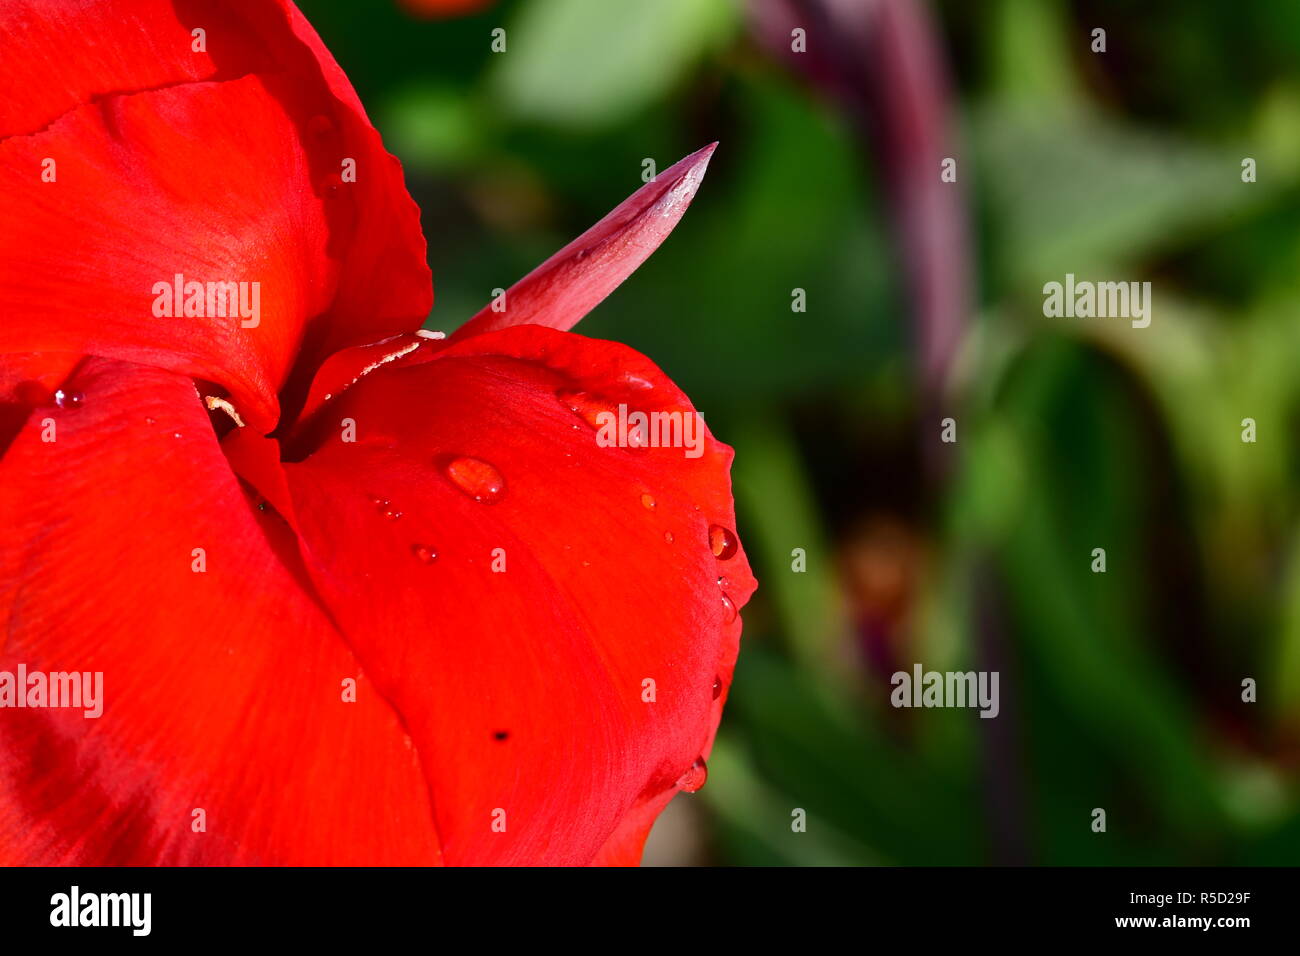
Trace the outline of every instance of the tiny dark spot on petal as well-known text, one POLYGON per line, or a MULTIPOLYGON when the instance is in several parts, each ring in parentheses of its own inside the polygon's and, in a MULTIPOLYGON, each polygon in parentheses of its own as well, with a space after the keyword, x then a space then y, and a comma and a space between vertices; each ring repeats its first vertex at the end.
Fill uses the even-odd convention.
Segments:
POLYGON ((492 735, 496 741, 504 741, 508 739, 509 735, 509 731, 497 731, 492 735))

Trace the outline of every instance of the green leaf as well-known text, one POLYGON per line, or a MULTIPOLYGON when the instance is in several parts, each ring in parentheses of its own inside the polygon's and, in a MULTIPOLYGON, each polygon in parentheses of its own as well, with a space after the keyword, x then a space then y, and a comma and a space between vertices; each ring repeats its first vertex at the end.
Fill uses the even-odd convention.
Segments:
MULTIPOLYGON (((1117 264, 1183 243, 1248 206, 1269 198, 1274 188, 1266 183, 1245 184, 1241 180, 1240 154, 1197 146, 1166 135, 1140 130, 1086 109, 1035 110, 997 105, 976 112, 971 131, 981 174, 981 187, 1001 235, 1001 265, 1004 278, 1025 294, 1037 297, 1043 284, 1071 272, 1083 279, 1110 277, 1117 264)), ((1279 171, 1272 184, 1280 187, 1293 177, 1279 171)))
MULTIPOLYGON (((1176 496, 1177 489, 1153 485, 1155 458, 1122 372, 1079 345, 1058 340, 1028 352, 1008 389, 1002 414, 1016 434, 1023 480, 1018 518, 999 548, 1025 659, 1024 685, 1033 693, 1042 716, 1029 704, 1026 722, 1032 727, 1064 719, 1050 737, 1039 737, 1040 753, 1053 760, 1069 733, 1082 741, 1073 760, 1086 763, 1091 792, 1115 800, 1132 786, 1116 782, 1122 778, 1140 784, 1141 799, 1160 808, 1161 828, 1188 837, 1223 822, 1223 810, 1197 728, 1198 718, 1153 633, 1150 561, 1161 554, 1151 546, 1165 534, 1151 521, 1159 500, 1176 496), (1106 573, 1092 572, 1093 548, 1106 550, 1106 573)), ((1128 818, 1140 809, 1130 804, 1128 818)), ((1109 806, 1100 797, 1093 806, 1109 806)))
POLYGON ((776 790, 760 776, 743 747, 729 735, 721 735, 715 743, 710 759, 710 781, 701 794, 719 819, 728 845, 728 863, 744 865, 839 866, 866 865, 881 862, 870 850, 823 819, 809 814, 796 798, 776 790), (804 829, 798 832, 793 827, 796 809, 804 812, 804 829))
POLYGON ((524 5, 506 34, 507 50, 499 55, 492 88, 506 109, 525 119, 571 127, 596 127, 615 121, 649 103, 672 85, 703 52, 727 36, 736 19, 733 5, 723 0, 658 0, 654 2, 614 3, 603 0, 538 0, 524 5))
POLYGON ((849 630, 838 595, 833 558, 792 436, 779 425, 779 416, 770 409, 752 409, 731 437, 737 454, 733 468, 736 495, 742 507, 748 542, 766 598, 774 604, 791 654, 801 666, 831 687, 844 688, 850 677, 843 667, 844 648, 848 646, 849 630), (792 570, 793 550, 803 549, 806 571, 792 570))
POLYGON ((980 803, 971 786, 970 765, 961 760, 939 764, 927 756, 891 743, 881 734, 864 710, 837 702, 818 681, 790 667, 753 644, 742 651, 728 706, 729 725, 746 740, 754 763, 770 786, 814 817, 845 834, 887 862, 914 864, 959 864, 979 861, 980 803))

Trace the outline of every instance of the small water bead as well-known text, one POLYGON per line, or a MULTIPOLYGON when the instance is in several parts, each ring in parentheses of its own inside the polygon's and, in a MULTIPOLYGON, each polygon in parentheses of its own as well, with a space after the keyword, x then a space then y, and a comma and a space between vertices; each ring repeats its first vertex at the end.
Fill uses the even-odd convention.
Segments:
POLYGON ((717 579, 717 584, 722 591, 721 600, 724 610, 724 623, 730 624, 736 619, 738 612, 734 603, 726 593, 726 589, 730 586, 730 582, 728 578, 720 575, 717 579))
MULTIPOLYGON (((579 417, 592 429, 604 435, 606 429, 616 428, 617 438, 613 443, 621 447, 644 449, 651 446, 649 434, 645 422, 628 422, 629 413, 626 408, 608 399, 578 390, 563 389, 556 392, 557 399, 579 417)), ((609 443, 601 440, 602 446, 609 443)))
POLYGON ((372 498, 377 511, 381 516, 389 520, 396 520, 402 517, 402 512, 394 508, 389 500, 380 498, 372 498))
POLYGON ((648 510, 654 510, 656 507, 656 501, 650 494, 642 494, 640 497, 641 504, 648 510))
POLYGON ((667 543, 671 544, 675 541, 674 536, 671 531, 664 531, 664 539, 667 543))
POLYGON ((310 135, 317 140, 327 138, 333 134, 336 128, 333 119, 329 116, 325 114, 317 114, 308 121, 307 128, 310 135))
POLYGON ((719 525, 711 525, 708 532, 710 547, 714 556, 722 560, 728 560, 736 554, 738 547, 738 542, 733 532, 719 525))
POLYGON ((712 698, 715 700, 720 697, 722 689, 722 682, 720 677, 715 676, 715 679, 712 685, 712 698))
POLYGON ((496 503, 505 495, 506 487, 505 480, 498 470, 488 462, 469 457, 458 457, 450 460, 444 467, 444 471, 450 481, 460 490, 475 501, 486 504, 496 503))
POLYGON ((565 389, 556 392, 557 399, 576 414, 593 429, 599 430, 603 424, 599 417, 603 413, 617 414, 616 407, 610 402, 593 396, 583 391, 565 389))
POLYGON ((54 400, 56 405, 60 408, 78 408, 83 404, 85 397, 83 393, 78 391, 66 391, 59 389, 54 392, 54 400))
POLYGON ((677 781, 678 788, 687 793, 696 793, 707 783, 707 766, 703 757, 697 757, 693 764, 677 781))
POLYGON ((431 564, 436 560, 437 556, 436 552, 432 549, 424 545, 416 544, 412 544, 411 549, 412 553, 418 561, 424 564, 431 564))

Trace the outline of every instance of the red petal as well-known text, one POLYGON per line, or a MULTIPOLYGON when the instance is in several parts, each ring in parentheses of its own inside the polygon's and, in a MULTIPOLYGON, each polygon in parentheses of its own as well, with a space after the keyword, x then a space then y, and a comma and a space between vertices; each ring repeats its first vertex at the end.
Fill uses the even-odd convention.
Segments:
POLYGON ((366 375, 391 363, 407 364, 424 360, 424 354, 416 354, 421 350, 435 350, 442 347, 443 334, 420 330, 415 332, 399 334, 374 343, 340 350, 324 361, 313 378, 305 404, 296 420, 307 419, 327 402, 335 398, 366 375))
POLYGON ((615 832, 603 846, 591 864, 598 866, 636 866, 640 864, 647 838, 658 816, 676 794, 671 791, 650 798, 641 800, 624 818, 615 832))
POLYGON ((633 194, 590 229, 556 253, 506 291, 503 311, 487 306, 451 336, 457 340, 492 330, 532 323, 568 331, 637 269, 670 233, 690 205, 717 144, 713 143, 679 161, 633 194))
POLYGON ((589 863, 612 840, 611 855, 628 858, 656 808, 698 757, 707 754, 722 710, 714 685, 730 681, 741 625, 735 613, 755 587, 744 554, 728 545, 719 559, 710 547, 710 526, 735 529, 728 474, 731 451, 707 435, 698 459, 680 447, 604 448, 572 404, 590 412, 601 402, 648 411, 694 412, 686 398, 650 361, 622 346, 531 326, 473 337, 418 364, 377 369, 325 406, 300 444, 319 445, 305 460, 285 468, 307 562, 319 592, 384 697, 400 710, 424 762, 448 863, 589 863), (647 678, 655 682, 655 702, 643 701, 647 678), (492 828, 504 811, 505 832, 492 828))
POLYGON ((192 384, 178 374, 90 359, 67 385, 85 396, 78 407, 37 407, 0 464, 0 630, 0 671, 103 672, 103 716, 86 719, 80 709, 1 709, 0 714, 0 864, 296 863, 437 863, 440 854, 418 759, 397 716, 369 682, 334 628, 303 591, 292 534, 275 513, 256 510, 225 462, 192 384), (340 683, 349 676, 358 680, 356 703, 343 702, 340 683), (206 811, 206 832, 193 831, 196 808, 206 811), (206 572, 192 571, 198 547, 205 548, 206 572))
POLYGON ((341 72, 293 6, 242 1, 177 5, 167 1, 66 3, 7 3, 0 11, 0 55, 6 66, 0 85, 0 219, 0 352, 57 351, 109 355, 213 380, 229 388, 246 420, 269 429, 276 419, 276 399, 301 343, 314 358, 344 346, 419 326, 432 300, 417 211, 404 189, 398 164, 384 149, 341 72), (155 287, 179 274, 194 282, 260 282, 260 323, 252 328, 229 316, 157 318, 155 287), (339 182, 345 159, 356 160, 356 182, 339 182), (205 29, 206 52, 194 52, 191 29, 205 29), (55 181, 42 180, 52 159, 55 181))
POLYGON ((0 455, 29 418, 31 407, 38 404, 50 404, 61 400, 56 392, 83 358, 79 355, 62 353, 34 353, 14 355, 0 355, 0 455))

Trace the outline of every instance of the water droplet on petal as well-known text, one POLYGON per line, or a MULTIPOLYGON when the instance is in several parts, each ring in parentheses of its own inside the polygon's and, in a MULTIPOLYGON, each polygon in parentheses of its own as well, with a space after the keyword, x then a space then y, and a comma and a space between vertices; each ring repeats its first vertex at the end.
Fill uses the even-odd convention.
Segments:
POLYGON ((412 554, 423 564, 430 564, 437 559, 437 553, 432 549, 424 545, 414 544, 411 547, 412 554))
POLYGON ((719 525, 712 525, 709 529, 709 541, 712 552, 718 559, 727 560, 734 556, 738 548, 738 542, 733 532, 719 525))
POLYGON ((335 124, 332 118, 324 114, 318 114, 310 118, 307 125, 308 131, 312 137, 319 139, 326 138, 335 131, 335 124))
POLYGON ((372 500, 378 513, 383 517, 390 520, 396 520, 402 517, 402 512, 394 508, 388 499, 373 497, 372 500))
POLYGON ((59 389, 54 392, 55 404, 60 408, 75 408, 79 407, 83 404, 85 397, 83 393, 78 391, 66 391, 59 389))
POLYGON ((722 689, 722 682, 720 677, 715 676, 715 679, 712 685, 712 698, 716 700, 720 697, 722 689))
POLYGON ((456 487, 474 500, 486 504, 492 504, 498 501, 504 496, 506 489, 504 478, 494 466, 487 462, 472 457, 459 457, 449 460, 444 468, 445 474, 456 487))
POLYGON ((593 429, 598 430, 604 426, 599 417, 603 412, 618 415, 615 406, 607 401, 593 396, 586 392, 574 390, 559 390, 556 394, 558 400, 581 418, 593 429))
POLYGON ((694 793, 699 791, 705 784, 707 780, 707 766, 703 757, 697 757, 693 764, 677 781, 678 788, 687 793, 694 793))
POLYGON ((674 541, 674 536, 671 531, 664 531, 664 540, 671 545, 674 541))
POLYGON ((655 509, 656 505, 656 501, 650 494, 641 494, 640 499, 641 503, 646 509, 651 510, 655 509))
POLYGON ((734 604, 727 595, 723 594, 720 599, 724 609, 724 623, 728 624, 735 621, 738 613, 734 604))

